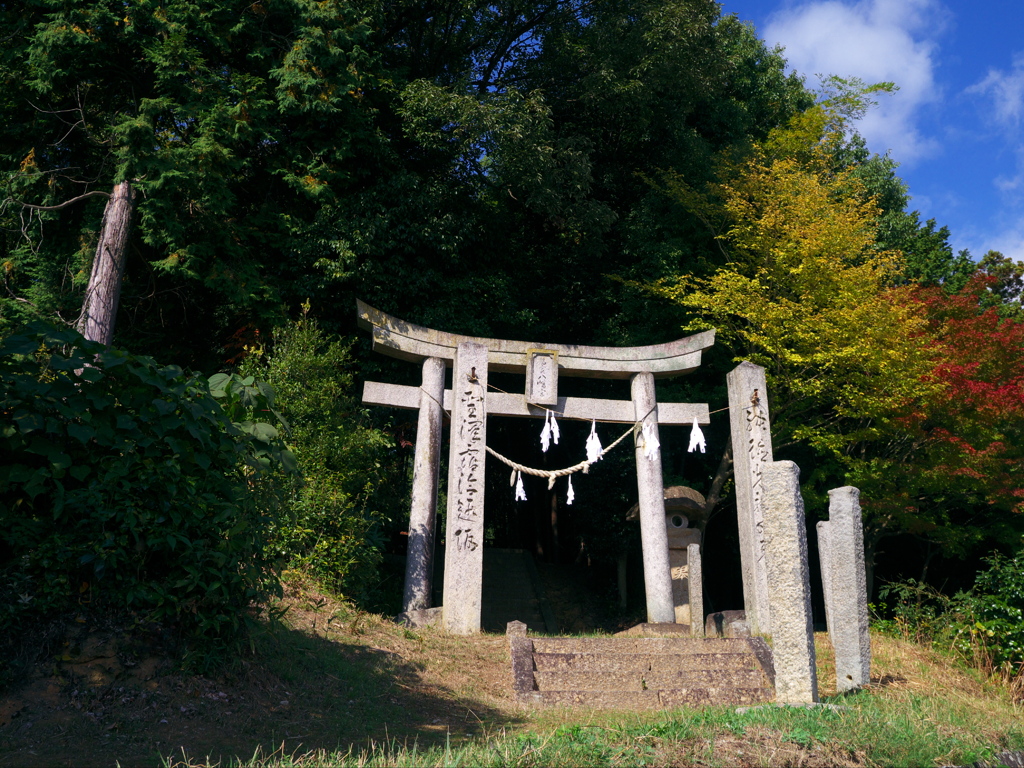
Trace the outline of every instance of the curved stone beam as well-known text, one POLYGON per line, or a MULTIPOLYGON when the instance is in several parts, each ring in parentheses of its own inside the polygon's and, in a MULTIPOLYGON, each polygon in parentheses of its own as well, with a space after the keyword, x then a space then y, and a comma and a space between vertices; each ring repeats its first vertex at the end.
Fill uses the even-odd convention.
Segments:
POLYGON ((494 371, 525 373, 528 352, 540 349, 557 352, 559 375, 615 379, 627 379, 635 373, 649 372, 658 378, 677 376, 691 372, 701 365, 701 350, 712 347, 716 331, 710 330, 664 344, 636 347, 606 347, 539 343, 475 337, 438 331, 401 320, 357 300, 358 321, 361 328, 372 331, 374 350, 396 358, 417 362, 429 357, 441 358, 450 368, 458 344, 469 342, 483 344, 489 351, 489 368, 494 371))

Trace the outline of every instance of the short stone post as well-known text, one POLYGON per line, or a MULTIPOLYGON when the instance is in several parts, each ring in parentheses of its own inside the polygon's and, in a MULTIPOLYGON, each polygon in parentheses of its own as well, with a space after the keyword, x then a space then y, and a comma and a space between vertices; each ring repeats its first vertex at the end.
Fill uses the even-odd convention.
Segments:
POLYGON ((483 524, 484 512, 486 424, 486 397, 488 365, 488 349, 484 346, 471 341, 458 344, 454 364, 449 469, 442 627, 452 634, 471 634, 480 631, 482 600, 482 576, 484 531, 483 524))
POLYGON ((700 530, 688 527, 688 520, 684 515, 669 512, 666 516, 666 527, 669 551, 669 561, 671 574, 675 624, 692 626, 692 602, 691 598, 693 587, 692 571, 689 562, 689 548, 691 544, 700 542, 700 530))
POLYGON ((696 638, 704 638, 704 611, 702 573, 701 548, 699 543, 692 543, 687 546, 688 568, 690 617, 691 635, 696 638))
MULTIPOLYGON (((636 439, 636 459, 639 503, 638 512, 640 520, 648 619, 648 623, 675 623, 675 617, 665 518, 663 481, 660 449, 651 459, 644 455, 644 440, 638 435, 636 439)), ((648 372, 633 374, 631 385, 635 419, 649 425, 654 438, 658 438, 657 408, 653 375, 648 372)))
POLYGON ((727 375, 731 436, 732 441, 745 615, 752 634, 772 634, 765 561, 765 527, 762 507, 763 491, 762 471, 765 464, 773 460, 765 371, 762 367, 745 361, 727 375))
POLYGON ((828 570, 828 586, 825 592, 829 635, 834 647, 838 692, 851 690, 870 683, 870 664, 871 658, 868 619, 863 530, 858 488, 847 486, 830 490, 830 519, 827 526, 826 550, 821 553, 823 575, 828 570))
POLYGON ((764 486, 763 506, 766 540, 765 557, 768 580, 768 596, 772 618, 772 642, 776 675, 776 701, 785 704, 805 704, 818 702, 818 695, 804 507, 799 486, 799 467, 791 461, 765 463, 763 473, 764 486))
POLYGON ((426 358, 424 362, 416 437, 407 556, 403 601, 403 612, 430 608, 433 570, 435 527, 441 442, 445 368, 444 361, 438 358, 426 358))

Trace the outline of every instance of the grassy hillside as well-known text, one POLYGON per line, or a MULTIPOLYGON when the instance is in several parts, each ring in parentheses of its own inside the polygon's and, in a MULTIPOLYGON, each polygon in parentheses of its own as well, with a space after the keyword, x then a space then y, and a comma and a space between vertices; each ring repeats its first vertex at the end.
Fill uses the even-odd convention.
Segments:
POLYGON ((564 710, 533 711, 513 704, 506 642, 502 636, 450 637, 433 630, 406 630, 381 617, 352 610, 300 581, 292 581, 281 607, 287 611, 254 640, 254 653, 217 678, 187 677, 173 671, 158 639, 126 641, 116 628, 76 624, 51 630, 51 647, 29 680, 0 699, 0 766, 104 765, 245 766, 716 766, 922 766, 965 765, 1024 747, 1024 718, 1009 689, 955 665, 931 649, 874 634, 872 687, 851 695, 837 697, 828 636, 817 636, 819 676, 825 708, 805 709, 767 707, 741 713, 730 707, 641 713, 564 710))

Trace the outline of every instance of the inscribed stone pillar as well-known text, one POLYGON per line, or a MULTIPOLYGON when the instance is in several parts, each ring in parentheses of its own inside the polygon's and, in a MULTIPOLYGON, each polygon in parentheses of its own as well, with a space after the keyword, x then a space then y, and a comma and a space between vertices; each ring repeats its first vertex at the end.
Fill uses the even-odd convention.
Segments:
MULTIPOLYGON (((649 623, 675 623, 675 618, 665 519, 663 482, 660 449, 650 458, 644 455, 644 441, 641 435, 636 436, 636 458, 639 502, 638 511, 640 521, 648 620, 649 623)), ((636 420, 649 428, 654 439, 658 439, 657 408, 653 375, 649 371, 632 375, 631 390, 636 420)))
POLYGON ((764 482, 763 508, 766 537, 765 557, 768 580, 768 594, 772 618, 772 639, 776 676, 776 701, 785 704, 804 704, 818 702, 815 654, 804 508, 799 486, 799 467, 790 460, 765 464, 762 475, 764 482))
POLYGON ((485 401, 488 369, 488 349, 484 346, 471 341, 458 344, 454 362, 452 390, 453 397, 450 447, 442 625, 446 631, 456 634, 471 634, 481 630, 484 492, 485 487, 486 407, 485 401))
POLYGON ((688 555, 690 619, 691 633, 694 638, 704 638, 704 612, 702 574, 701 547, 699 543, 690 543, 687 548, 688 555))
POLYGON ((415 449, 407 557, 403 601, 403 612, 431 608, 435 528, 442 426, 445 362, 437 357, 424 359, 415 449))
POLYGON ((846 486, 830 491, 830 520, 828 524, 828 542, 829 590, 826 594, 829 624, 828 629, 835 652, 837 688, 840 692, 857 688, 870 683, 870 641, 869 637, 863 531, 858 488, 846 486))
POLYGON ((767 573, 765 563, 765 527, 762 507, 763 491, 763 466, 773 459, 765 374, 763 367, 745 361, 727 375, 731 434, 732 438, 743 590, 746 616, 752 634, 772 634, 770 605, 767 594, 767 573))

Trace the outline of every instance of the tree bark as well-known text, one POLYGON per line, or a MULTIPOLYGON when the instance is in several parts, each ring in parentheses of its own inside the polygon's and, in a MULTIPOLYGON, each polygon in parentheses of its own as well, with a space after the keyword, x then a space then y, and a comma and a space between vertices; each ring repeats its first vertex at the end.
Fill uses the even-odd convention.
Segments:
POLYGON ((121 287, 125 267, 127 248, 138 195, 129 182, 122 182, 116 185, 105 208, 99 239, 77 329, 88 339, 108 346, 112 343, 121 287))

